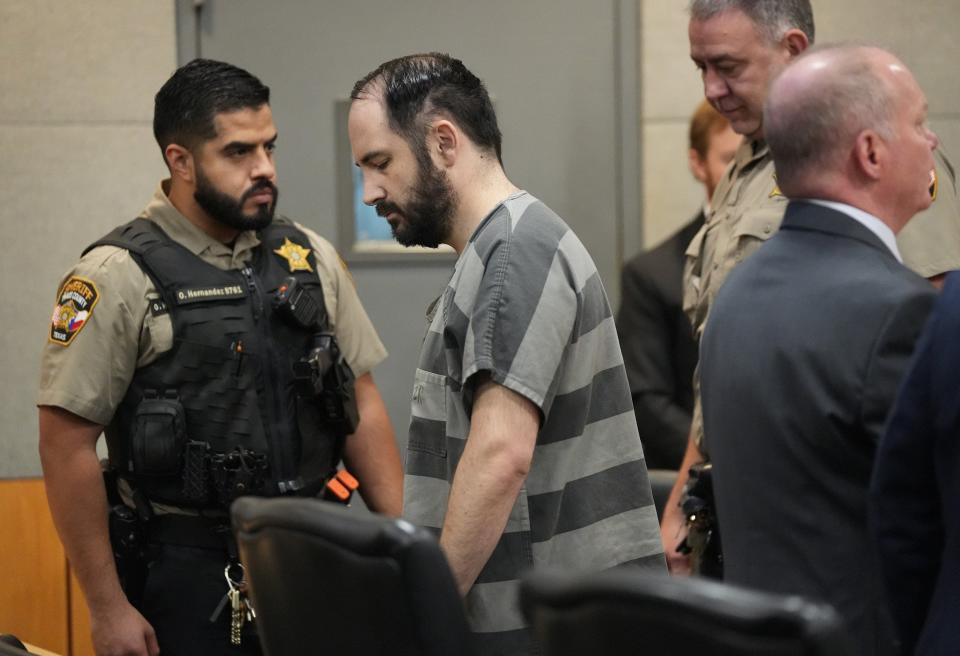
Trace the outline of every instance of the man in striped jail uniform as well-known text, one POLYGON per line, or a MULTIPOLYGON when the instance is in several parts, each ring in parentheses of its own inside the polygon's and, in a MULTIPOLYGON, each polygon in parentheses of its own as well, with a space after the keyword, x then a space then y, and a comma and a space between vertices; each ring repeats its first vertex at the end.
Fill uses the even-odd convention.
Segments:
POLYGON ((528 654, 532 646, 517 604, 517 581, 524 570, 544 566, 578 570, 599 570, 627 564, 665 572, 657 521, 613 317, 595 265, 580 240, 553 211, 506 179, 500 156, 501 136, 485 86, 457 59, 436 53, 404 57, 383 64, 354 85, 348 130, 354 159, 363 172, 364 200, 389 221, 397 241, 404 245, 451 246, 459 256, 448 284, 428 312, 428 327, 415 377, 406 464, 404 516, 437 531, 462 595, 481 654, 528 654))

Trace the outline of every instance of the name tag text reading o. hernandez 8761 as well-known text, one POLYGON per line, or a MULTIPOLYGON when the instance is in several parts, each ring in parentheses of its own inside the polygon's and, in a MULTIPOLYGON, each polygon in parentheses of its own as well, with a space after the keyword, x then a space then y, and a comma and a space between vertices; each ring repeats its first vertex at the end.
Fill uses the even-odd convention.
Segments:
POLYGON ((239 285, 224 285, 176 289, 174 296, 177 305, 181 305, 199 302, 229 299, 237 299, 246 297, 246 291, 243 286, 239 285))

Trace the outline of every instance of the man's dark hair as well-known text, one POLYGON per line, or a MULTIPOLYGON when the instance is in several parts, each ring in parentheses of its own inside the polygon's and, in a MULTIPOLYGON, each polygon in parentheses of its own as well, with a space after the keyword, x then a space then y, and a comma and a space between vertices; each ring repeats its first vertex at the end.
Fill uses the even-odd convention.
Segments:
POLYGON ((255 109, 269 103, 270 89, 249 72, 227 63, 206 59, 195 59, 178 69, 156 94, 153 127, 155 137, 163 153, 169 144, 174 142, 192 150, 201 143, 216 137, 215 116, 220 113, 250 108, 255 109))
POLYGON ((815 27, 810 0, 690 0, 689 10, 694 20, 703 21, 730 9, 740 10, 752 21, 770 44, 778 41, 788 29, 799 29, 806 35, 810 43, 815 43, 815 27))
POLYGON ((381 97, 384 103, 390 126, 408 142, 422 166, 429 162, 425 142, 428 121, 433 117, 442 116, 454 122, 479 147, 494 152, 501 163, 501 135, 492 104, 484 84, 457 59, 441 52, 411 55, 385 62, 354 84, 350 97, 355 100, 367 96, 381 97))

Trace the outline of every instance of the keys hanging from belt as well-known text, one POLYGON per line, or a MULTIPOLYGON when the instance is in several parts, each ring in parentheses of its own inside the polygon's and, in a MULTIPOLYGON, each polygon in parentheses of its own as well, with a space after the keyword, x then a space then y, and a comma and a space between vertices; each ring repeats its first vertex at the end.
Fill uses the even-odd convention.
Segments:
POLYGON ((230 643, 235 646, 241 645, 242 628, 246 622, 253 622, 256 618, 256 613, 246 593, 246 585, 243 564, 232 562, 225 567, 224 574, 228 589, 210 617, 210 622, 215 622, 229 602, 231 612, 230 635, 230 643), (234 570, 234 576, 230 571, 234 570))

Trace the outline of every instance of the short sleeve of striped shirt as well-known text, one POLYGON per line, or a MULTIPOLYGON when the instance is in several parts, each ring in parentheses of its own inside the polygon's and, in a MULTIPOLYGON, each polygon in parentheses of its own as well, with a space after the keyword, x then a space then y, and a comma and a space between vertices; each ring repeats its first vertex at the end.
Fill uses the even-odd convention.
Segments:
POLYGON ((460 308, 469 318, 467 336, 470 343, 463 351, 461 367, 463 381, 468 384, 474 374, 487 370, 493 380, 529 399, 546 413, 550 404, 557 372, 579 315, 578 295, 559 245, 570 229, 541 203, 527 193, 508 200, 485 221, 470 244, 477 263, 473 302, 470 308, 460 308))

